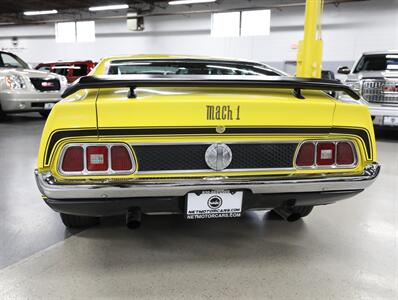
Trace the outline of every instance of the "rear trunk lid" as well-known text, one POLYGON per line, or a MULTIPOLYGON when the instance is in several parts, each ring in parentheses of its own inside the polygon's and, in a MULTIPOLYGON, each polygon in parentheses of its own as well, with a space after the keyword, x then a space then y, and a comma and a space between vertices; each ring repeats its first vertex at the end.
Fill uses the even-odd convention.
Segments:
POLYGON ((182 88, 136 88, 136 98, 128 98, 128 89, 124 88, 110 89, 101 88, 97 99, 98 129, 124 128, 171 127, 215 127, 219 126, 234 127, 332 127, 335 104, 334 99, 319 91, 303 91, 305 99, 299 99, 294 96, 291 90, 269 89, 182 88))

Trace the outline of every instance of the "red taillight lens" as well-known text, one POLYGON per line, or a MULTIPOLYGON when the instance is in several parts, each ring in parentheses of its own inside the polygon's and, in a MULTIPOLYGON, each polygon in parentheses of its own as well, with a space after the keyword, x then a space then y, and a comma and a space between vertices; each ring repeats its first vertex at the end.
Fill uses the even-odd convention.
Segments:
POLYGON ((296 164, 296 165, 300 167, 313 166, 315 162, 315 145, 312 143, 306 143, 301 146, 299 151, 297 155, 296 164))
POLYGON ((117 171, 127 171, 132 169, 132 163, 128 150, 123 146, 112 146, 111 151, 111 166, 112 170, 117 171))
POLYGON ((353 165, 355 162, 355 156, 353 150, 353 148, 350 143, 346 142, 339 142, 337 145, 337 156, 336 163, 339 165, 353 165))
POLYGON ((105 146, 88 146, 86 149, 87 166, 87 170, 90 171, 104 171, 108 170, 108 148, 105 146))
POLYGON ((315 168, 320 167, 342 167, 353 166, 356 162, 356 152, 355 148, 351 142, 345 141, 310 141, 302 144, 298 152, 296 160, 296 167, 313 167, 315 168))
POLYGON ((79 172, 83 171, 84 167, 84 154, 83 147, 79 146, 74 146, 67 148, 67 149, 64 154, 62 163, 61 167, 63 172, 79 172))
POLYGON ((317 144, 317 165, 324 166, 329 166, 334 164, 335 162, 335 156, 336 147, 334 143, 330 142, 321 142, 317 144))

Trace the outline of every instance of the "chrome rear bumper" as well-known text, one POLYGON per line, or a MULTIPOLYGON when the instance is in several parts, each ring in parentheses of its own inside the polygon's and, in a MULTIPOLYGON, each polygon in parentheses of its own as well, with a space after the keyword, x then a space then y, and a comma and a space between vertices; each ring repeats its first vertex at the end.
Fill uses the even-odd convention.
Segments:
POLYGON ((388 126, 384 124, 384 118, 385 116, 394 117, 398 117, 398 106, 393 104, 387 104, 389 103, 383 104, 375 104, 371 103, 373 104, 369 104, 369 109, 370 113, 373 118, 373 121, 374 125, 383 126, 388 126))
POLYGON ((367 166, 361 175, 353 176, 326 177, 321 175, 317 177, 307 178, 301 178, 293 177, 281 180, 265 177, 210 177, 194 179, 171 179, 173 178, 152 180, 144 179, 138 179, 120 182, 108 182, 92 184, 85 182, 70 184, 63 184, 55 182, 50 173, 39 173, 36 169, 35 174, 37 184, 43 196, 49 199, 105 199, 137 198, 160 197, 179 197, 193 191, 234 189, 235 190, 248 190, 255 194, 309 193, 336 191, 359 191, 364 189, 371 185, 379 174, 380 168, 379 164, 375 163, 367 166))

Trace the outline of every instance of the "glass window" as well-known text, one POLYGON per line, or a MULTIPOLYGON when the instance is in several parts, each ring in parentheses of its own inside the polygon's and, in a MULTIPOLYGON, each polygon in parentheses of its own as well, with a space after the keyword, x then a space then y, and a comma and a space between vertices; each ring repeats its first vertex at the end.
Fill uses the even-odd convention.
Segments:
POLYGON ((398 67, 398 55, 387 55, 383 54, 381 55, 377 54, 379 55, 364 55, 360 60, 354 70, 354 74, 355 73, 366 71, 375 71, 396 70, 398 67))
POLYGON ((241 36, 259 36, 270 35, 271 10, 254 10, 252 11, 242 11, 241 20, 241 36))
POLYGON ((14 55, 6 53, 1 53, 1 56, 0 67, 9 68, 20 68, 29 69, 29 65, 22 60, 18 57, 14 55))
POLYGON ((95 41, 95 21, 80 21, 78 22, 61 22, 55 24, 56 42, 59 43, 92 42, 95 41))
POLYGON ((55 65, 53 68, 52 72, 56 73, 63 76, 67 76, 68 74, 68 72, 70 68, 70 66, 66 65, 55 65))
POLYGON ((94 42, 95 40, 95 22, 93 21, 83 21, 79 22, 76 22, 76 38, 77 42, 94 42))
POLYGON ((196 62, 188 61, 181 61, 167 60, 163 61, 159 60, 149 61, 145 62, 137 60, 120 60, 111 62, 108 72, 111 75, 130 75, 135 74, 158 75, 232 75, 247 76, 260 75, 277 76, 282 75, 264 65, 258 64, 228 62, 206 61, 200 61, 196 62))
POLYGON ((78 77, 87 75, 88 71, 87 65, 85 64, 77 64, 73 66, 73 76, 78 76, 78 77))
POLYGON ((56 23, 55 26, 56 42, 59 43, 74 43, 76 40, 76 23, 74 22, 62 22, 60 23, 56 23))
POLYGON ((226 13, 216 13, 212 14, 211 32, 211 36, 216 37, 238 37, 240 34, 240 12, 228 12, 226 13))

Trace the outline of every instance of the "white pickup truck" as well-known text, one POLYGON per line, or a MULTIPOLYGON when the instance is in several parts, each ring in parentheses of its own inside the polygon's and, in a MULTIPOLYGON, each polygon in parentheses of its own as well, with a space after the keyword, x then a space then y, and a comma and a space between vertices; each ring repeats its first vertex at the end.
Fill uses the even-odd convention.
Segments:
POLYGON ((378 52, 366 52, 361 57, 354 65, 352 69, 348 67, 341 67, 336 71, 340 74, 346 74, 347 76, 345 83, 358 92, 367 102, 374 124, 381 126, 396 126, 398 129, 398 51, 380 51, 378 52))

